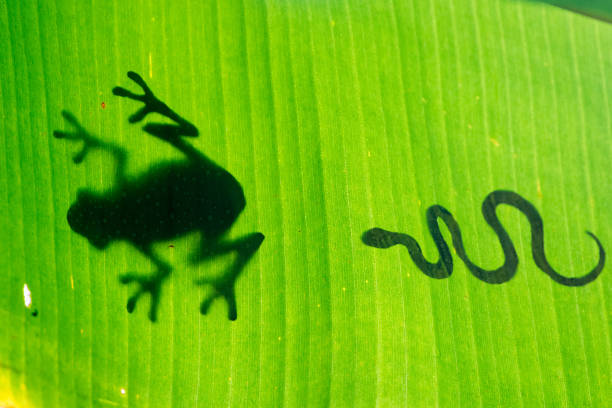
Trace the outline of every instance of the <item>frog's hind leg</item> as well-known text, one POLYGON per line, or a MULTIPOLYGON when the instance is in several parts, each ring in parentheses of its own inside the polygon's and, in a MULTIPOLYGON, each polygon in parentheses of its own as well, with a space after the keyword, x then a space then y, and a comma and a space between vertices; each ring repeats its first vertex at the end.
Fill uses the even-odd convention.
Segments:
POLYGON ((150 293, 150 301, 149 318, 152 322, 156 321, 162 282, 170 275, 171 267, 153 253, 150 246, 141 246, 137 245, 136 247, 151 260, 156 265, 157 269, 152 275, 144 275, 133 273, 128 273, 120 276, 120 280, 123 284, 138 283, 138 288, 134 294, 128 299, 127 305, 127 309, 129 313, 133 312, 139 298, 146 293, 150 293))
POLYGON ((217 297, 221 297, 225 298, 228 308, 228 316, 229 320, 236 320, 237 316, 237 310, 235 296, 235 283, 242 270, 264 240, 264 235, 260 233, 253 233, 246 236, 230 242, 219 242, 213 245, 207 247, 204 258, 211 258, 216 255, 220 255, 229 252, 236 251, 238 255, 234 262, 226 271, 223 275, 217 278, 203 278, 195 281, 197 285, 210 285, 214 291, 201 303, 200 310, 202 314, 206 314, 209 308, 217 297))
MULTIPOLYGON (((235 295, 234 284, 224 286, 222 285, 216 285, 211 281, 205 281, 213 287, 214 293, 211 294, 204 299, 201 304, 200 309, 201 314, 207 314, 208 310, 214 301, 217 297, 221 297, 225 298, 228 308, 228 319, 232 321, 237 320, 237 308, 236 304, 235 295)), ((197 282, 202 284, 202 281, 197 282)))

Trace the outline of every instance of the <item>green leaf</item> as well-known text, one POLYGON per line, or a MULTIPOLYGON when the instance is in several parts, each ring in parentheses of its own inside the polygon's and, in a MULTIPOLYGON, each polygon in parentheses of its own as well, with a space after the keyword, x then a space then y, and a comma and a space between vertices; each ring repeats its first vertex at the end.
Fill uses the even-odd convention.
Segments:
MULTIPOLYGON (((542 217, 546 257, 556 272, 568 278, 583 276, 598 264, 598 248, 584 230, 593 232, 609 255, 612 244, 612 110, 612 25, 541 3, 481 0, 431 1, 363 0, 122 1, 0 0, 0 406, 31 407, 277 407, 369 406, 446 407, 604 407, 612 400, 612 357, 610 335, 612 288, 609 264, 595 281, 575 288, 559 284, 538 267, 531 248, 532 223, 516 208, 502 204, 496 213, 516 251, 518 266, 511 280, 495 285, 476 278, 454 250, 450 231, 440 222, 441 237, 451 248, 453 275, 436 280, 421 272, 403 245, 382 249, 365 245, 361 236, 373 227, 409 235, 419 244, 427 260, 437 262, 439 254, 426 220, 427 208, 439 204, 457 220, 469 261, 490 270, 505 263, 498 237, 486 222, 480 207, 490 193, 501 189, 518 193, 542 217), (193 264, 192 255, 202 255, 200 233, 187 225, 185 235, 165 239, 143 226, 136 236, 154 242, 151 251, 99 233, 110 198, 109 191, 130 192, 131 225, 141 216, 147 226, 158 225, 164 214, 153 218, 146 194, 162 191, 165 161, 195 157, 201 152, 241 184, 246 204, 225 238, 238 250, 193 264), (150 274, 168 264, 172 272, 161 284, 156 323, 149 320, 150 298, 145 292, 130 314, 125 306, 138 285, 119 281, 123 273, 150 274), (155 112, 136 125, 127 119, 144 106, 113 87, 142 92, 125 74, 137 71, 162 104, 152 103, 155 112), (235 263, 236 321, 228 319, 228 297, 217 297, 203 315, 200 310, 213 281, 221 292, 231 286, 222 274, 235 263), (139 190, 118 188, 114 163, 122 150, 129 180, 144 176, 146 190, 137 202, 139 190), (66 215, 78 199, 88 211, 80 218, 66 215), (238 240, 266 235, 260 246, 238 240)), ((221 203, 241 201, 229 178, 202 187, 221 203)), ((184 205, 181 220, 206 223, 212 207, 184 205)), ((197 201, 201 191, 186 183, 166 203, 197 201)), ((107 223, 121 230, 118 211, 108 211, 107 223)), ((606 3, 590 3, 605 17, 610 10, 606 3)), ((211 232, 206 249, 222 250, 211 232)))

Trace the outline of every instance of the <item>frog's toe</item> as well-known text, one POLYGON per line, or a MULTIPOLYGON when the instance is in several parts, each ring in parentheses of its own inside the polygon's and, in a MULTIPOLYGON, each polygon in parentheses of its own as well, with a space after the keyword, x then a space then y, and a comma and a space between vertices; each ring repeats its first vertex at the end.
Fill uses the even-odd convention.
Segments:
POLYGON ((62 131, 56 130, 54 131, 53 132, 53 136, 56 138, 61 139, 66 138, 64 139, 69 139, 71 135, 70 133, 62 131))
POLYGON ((136 293, 129 298, 127 304, 127 309, 128 313, 132 313, 134 310, 139 299, 145 292, 149 292, 151 297, 150 302, 150 308, 148 314, 149 319, 153 322, 157 320, 157 308, 159 301, 159 288, 149 285, 141 283, 141 286, 136 293))
POLYGON ((141 293, 140 291, 129 298, 127 304, 127 309, 128 313, 132 313, 134 311, 136 304, 137 301, 141 293))
POLYGON ((127 284, 132 282, 136 280, 135 276, 132 274, 124 274, 119 276, 119 281, 123 284, 127 284))
POLYGON ((202 315, 206 315, 216 296, 210 296, 205 299, 205 300, 201 302, 200 308, 200 312, 202 315))
POLYGON ((146 94, 152 95, 152 93, 150 89, 142 77, 137 73, 133 71, 128 71, 127 76, 133 81, 141 87, 145 93, 146 94))
POLYGON ((235 308, 228 307, 228 318, 230 321, 234 321, 237 320, 237 312, 235 308))
POLYGON ((152 301, 152 304, 149 311, 148 316, 151 322, 155 322, 157 319, 157 302, 152 301))

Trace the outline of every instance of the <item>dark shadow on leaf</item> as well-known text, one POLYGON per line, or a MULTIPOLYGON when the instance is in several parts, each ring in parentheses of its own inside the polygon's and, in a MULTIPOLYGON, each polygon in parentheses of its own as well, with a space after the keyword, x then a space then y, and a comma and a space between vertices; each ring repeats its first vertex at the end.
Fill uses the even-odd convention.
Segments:
POLYGON ((428 228, 440 255, 438 262, 433 263, 426 260, 416 239, 407 234, 389 231, 379 228, 372 228, 363 233, 362 242, 368 246, 384 249, 397 245, 406 247, 414 263, 423 273, 432 278, 441 279, 450 277, 453 270, 453 259, 448 245, 443 237, 437 221, 442 220, 450 232, 456 255, 463 261, 469 271, 477 278, 486 283, 495 284, 505 283, 515 276, 519 261, 516 251, 511 239, 496 214, 496 207, 502 204, 514 207, 525 215, 530 224, 532 254, 535 264, 554 281, 564 286, 583 286, 595 280, 602 273, 605 263, 605 252, 599 239, 591 232, 586 232, 596 243, 599 254, 598 263, 590 272, 580 277, 568 277, 560 274, 551 267, 545 254, 544 243, 543 221, 535 207, 527 200, 515 192, 504 190, 497 190, 487 196, 482 205, 482 212, 485 220, 497 235, 505 258, 502 266, 492 270, 486 270, 474 264, 467 255, 459 225, 451 213, 441 205, 433 205, 426 210, 428 228))
POLYGON ((227 233, 246 205, 242 187, 232 175, 186 142, 184 137, 198 137, 198 129, 177 114, 155 96, 141 77, 132 71, 127 76, 141 87, 144 93, 140 95, 120 87, 113 88, 114 95, 145 103, 143 107, 129 118, 130 123, 140 122, 150 113, 157 113, 172 120, 175 124, 149 123, 142 128, 145 132, 170 144, 184 154, 186 160, 155 164, 138 177, 128 179, 125 174, 127 155, 125 150, 119 146, 106 142, 88 132, 69 111, 61 113, 73 131, 54 131, 54 137, 82 142, 81 150, 72 158, 76 164, 81 163, 92 149, 107 150, 115 158, 117 166, 114 187, 101 195, 85 189, 77 191, 77 200, 68 209, 67 219, 72 230, 88 239, 90 244, 101 250, 116 241, 127 241, 153 262, 155 269, 151 274, 127 273, 120 276, 121 283, 136 285, 136 290, 127 303, 128 312, 132 312, 143 294, 150 294, 149 319, 156 321, 162 284, 173 270, 172 266, 155 254, 153 247, 155 243, 170 240, 198 230, 201 235, 201 246, 191 259, 195 263, 231 252, 238 254, 235 261, 220 277, 213 279, 200 279, 195 283, 211 285, 214 292, 201 303, 201 312, 205 314, 215 297, 223 297, 227 302, 229 319, 236 320, 237 314, 234 287, 237 279, 248 261, 258 249, 264 238, 263 234, 255 233, 233 240, 227 239, 227 233))

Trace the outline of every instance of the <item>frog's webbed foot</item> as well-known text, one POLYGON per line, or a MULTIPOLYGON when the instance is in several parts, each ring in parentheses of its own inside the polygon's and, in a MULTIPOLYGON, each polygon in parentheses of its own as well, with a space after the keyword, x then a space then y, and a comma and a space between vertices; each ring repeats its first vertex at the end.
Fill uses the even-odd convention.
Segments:
POLYGON ((84 128, 81 125, 73 114, 65 110, 61 112, 64 119, 74 127, 74 131, 70 132, 57 130, 53 132, 54 137, 61 139, 72 140, 79 140, 83 141, 83 147, 78 153, 73 156, 73 161, 78 164, 82 162, 90 148, 100 147, 102 144, 98 139, 93 136, 84 128))
POLYGON ((137 301, 143 294, 148 293, 150 294, 150 300, 149 319, 154 322, 157 318, 157 311, 159 302, 161 285, 164 279, 168 277, 170 270, 159 270, 156 274, 146 276, 130 273, 120 276, 121 283, 126 284, 135 283, 139 286, 134 294, 128 299, 127 306, 127 310, 130 314, 134 311, 137 301))
POLYGON ((167 106, 156 97, 140 75, 130 70, 127 75, 133 81, 142 88, 144 95, 138 95, 122 87, 115 87, 112 91, 114 95, 138 101, 143 102, 144 106, 139 110, 133 114, 128 119, 130 123, 136 123, 142 121, 148 114, 153 112, 162 113, 167 109, 167 106))
POLYGON ((208 310, 216 298, 223 297, 226 301, 228 309, 228 319, 232 321, 237 320, 237 309, 234 288, 234 281, 230 282, 226 285, 220 285, 212 280, 208 281, 200 280, 198 284, 210 284, 214 291, 203 300, 200 306, 200 311, 203 315, 207 314, 208 310))
POLYGON ((196 137, 199 133, 196 127, 181 117, 172 110, 163 102, 156 97, 140 75, 130 70, 127 75, 133 81, 142 88, 144 94, 140 95, 132 92, 122 87, 115 87, 112 91, 114 95, 130 99, 144 103, 144 106, 133 114, 128 119, 130 123, 136 123, 141 121, 150 113, 158 113, 176 122, 176 124, 158 123, 150 123, 144 126, 143 130, 155 136, 167 141, 171 141, 175 140, 180 136, 196 137))

